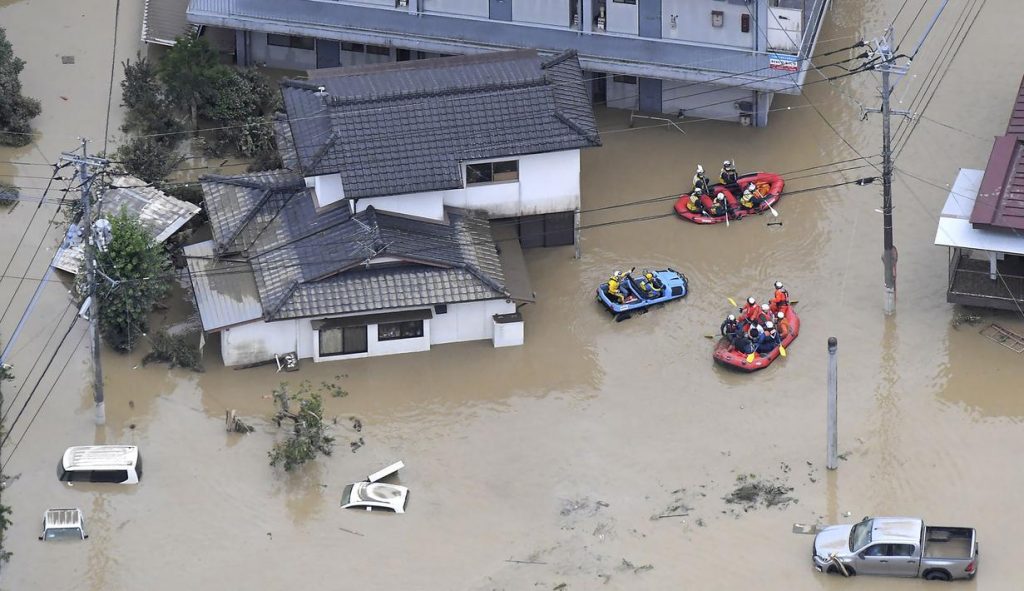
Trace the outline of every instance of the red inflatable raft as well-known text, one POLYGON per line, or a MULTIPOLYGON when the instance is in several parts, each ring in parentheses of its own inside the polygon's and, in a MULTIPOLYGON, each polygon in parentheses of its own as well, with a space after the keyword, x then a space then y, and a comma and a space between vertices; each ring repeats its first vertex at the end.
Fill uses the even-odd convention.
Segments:
MULTIPOLYGON (((766 355, 755 353, 752 362, 747 363, 747 355, 732 347, 727 339, 722 338, 716 346, 713 355, 715 361, 742 371, 751 372, 762 369, 770 365, 780 354, 780 349, 776 348, 766 355)), ((799 334, 800 320, 791 305, 786 312, 786 319, 790 326, 790 332, 782 341, 782 346, 787 348, 787 354, 790 345, 799 334)))
MULTIPOLYGON (((758 172, 744 175, 736 181, 740 191, 753 181, 762 195, 767 195, 764 202, 758 207, 752 210, 743 209, 739 205, 737 197, 722 184, 713 185, 711 189, 711 195, 702 195, 701 201, 706 209, 711 209, 713 196, 720 192, 724 193, 730 206, 736 213, 730 217, 730 221, 756 213, 762 213, 779 200, 784 187, 784 181, 781 176, 771 173, 758 172)), ((709 216, 689 211, 687 204, 689 200, 689 194, 683 194, 674 205, 675 212, 681 217, 698 224, 712 224, 726 222, 726 216, 709 216)))

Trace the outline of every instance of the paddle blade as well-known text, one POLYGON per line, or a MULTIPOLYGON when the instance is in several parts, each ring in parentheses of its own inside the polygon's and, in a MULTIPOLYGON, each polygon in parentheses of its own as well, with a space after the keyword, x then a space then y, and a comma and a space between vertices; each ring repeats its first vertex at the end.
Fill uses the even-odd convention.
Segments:
POLYGON ((780 354, 782 357, 786 357, 788 355, 784 346, 780 345, 779 350, 780 348, 780 354))
POLYGON ((726 298, 733 307, 738 307, 735 301, 735 300, 730 297, 726 298))
POLYGON ((778 212, 769 204, 768 203, 768 207, 773 217, 778 217, 778 212))
POLYGON ((746 358, 746 362, 748 363, 752 363, 755 357, 755 353, 750 353, 746 358))

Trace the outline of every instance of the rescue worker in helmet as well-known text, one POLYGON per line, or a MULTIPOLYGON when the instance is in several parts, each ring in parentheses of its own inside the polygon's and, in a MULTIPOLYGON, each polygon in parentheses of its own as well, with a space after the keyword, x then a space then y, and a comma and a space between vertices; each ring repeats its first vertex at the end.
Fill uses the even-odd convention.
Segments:
POLYGON ((751 320, 751 322, 760 326, 765 327, 766 323, 772 320, 772 315, 768 304, 761 304, 759 308, 754 312, 754 316, 751 320))
POLYGON ((623 304, 625 300, 625 296, 622 292, 620 288, 621 283, 625 280, 625 275, 620 271, 615 271, 608 281, 608 295, 612 298, 617 300, 619 304, 623 304))
POLYGON ((720 174, 721 182, 729 188, 737 185, 738 175, 734 163, 730 160, 725 160, 723 163, 722 169, 720 174))
POLYGON ((748 327, 744 335, 746 342, 742 342, 737 345, 737 349, 746 354, 757 352, 761 347, 765 338, 765 333, 763 328, 757 324, 751 323, 748 327))
POLYGON ((660 296, 663 285, 661 281, 650 271, 646 269, 643 272, 640 280, 635 282, 638 284, 641 291, 647 298, 652 298, 660 296))
POLYGON ((693 184, 694 190, 700 189, 702 193, 706 194, 710 193, 710 183, 704 172, 702 165, 698 165, 697 168, 696 173, 693 178, 693 184))
POLYGON ((736 337, 740 331, 740 327, 735 315, 729 314, 720 327, 720 332, 723 337, 727 338, 730 342, 734 344, 736 337))
POLYGON ((707 213, 711 216, 716 217, 727 215, 729 212, 728 204, 724 193, 719 192, 714 199, 712 209, 707 213))
POLYGON ((703 193, 704 192, 696 186, 689 196, 689 200, 686 203, 687 210, 695 214, 704 214, 705 211, 700 199, 703 193))
POLYGON ((780 310, 776 314, 776 319, 775 324, 781 338, 785 339, 791 334, 792 328, 786 316, 785 312, 780 310))
POLYGON ((770 306, 773 313, 776 313, 782 310, 788 309, 789 305, 789 296, 788 292, 780 281, 776 281, 774 285, 775 291, 773 296, 770 302, 770 306))
POLYGON ((781 338, 777 329, 772 321, 767 321, 764 327, 763 339, 761 341, 758 345, 758 352, 764 355, 769 353, 779 346, 781 343, 781 338))
POLYGON ((755 298, 751 296, 752 297, 748 297, 743 307, 739 310, 743 321, 747 323, 756 323, 756 321, 761 312, 760 307, 758 306, 755 298))
POLYGON ((740 199, 740 206, 751 211, 758 208, 763 204, 764 200, 754 182, 750 182, 745 188, 740 199))

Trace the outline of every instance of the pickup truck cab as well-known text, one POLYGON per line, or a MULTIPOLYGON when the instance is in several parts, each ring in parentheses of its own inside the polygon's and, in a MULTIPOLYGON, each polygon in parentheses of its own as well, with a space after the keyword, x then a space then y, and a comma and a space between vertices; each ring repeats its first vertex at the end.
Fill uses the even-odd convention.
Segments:
POLYGON ((978 562, 978 544, 974 528, 926 526, 921 519, 906 517, 866 517, 857 524, 828 526, 820 530, 814 540, 812 555, 817 571, 848 576, 859 575, 881 575, 924 578, 930 580, 970 579, 976 574, 978 562))

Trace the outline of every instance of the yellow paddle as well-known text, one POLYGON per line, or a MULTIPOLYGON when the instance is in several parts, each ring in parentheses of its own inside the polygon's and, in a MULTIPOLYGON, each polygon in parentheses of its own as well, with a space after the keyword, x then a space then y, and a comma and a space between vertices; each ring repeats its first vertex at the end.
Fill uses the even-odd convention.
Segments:
POLYGON ((785 347, 780 344, 779 348, 780 352, 780 354, 782 357, 786 357, 787 355, 787 353, 785 347))
POLYGON ((727 297, 727 299, 732 306, 734 307, 738 307, 734 299, 730 297, 727 297))
POLYGON ((748 363, 752 363, 755 357, 755 353, 753 352, 746 357, 746 362, 748 363))

